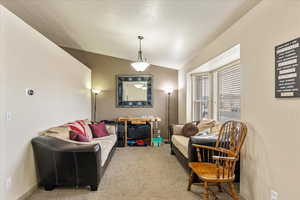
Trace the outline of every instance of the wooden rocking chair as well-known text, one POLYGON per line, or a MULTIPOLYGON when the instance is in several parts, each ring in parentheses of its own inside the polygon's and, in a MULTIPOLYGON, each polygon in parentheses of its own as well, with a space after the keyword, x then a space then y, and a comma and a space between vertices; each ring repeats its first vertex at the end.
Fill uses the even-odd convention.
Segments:
POLYGON ((204 200, 209 200, 210 192, 212 193, 215 198, 216 198, 215 194, 208 189, 208 183, 216 183, 220 191, 227 191, 222 189, 221 183, 228 183, 229 187, 229 193, 234 200, 238 200, 239 198, 235 190, 233 183, 235 176, 234 172, 236 164, 239 158, 240 151, 244 142, 247 133, 247 129, 246 125, 242 122, 236 121, 228 121, 222 125, 215 147, 211 147, 203 145, 193 145, 196 149, 197 152, 198 162, 190 162, 189 166, 191 170, 188 187, 188 191, 190 191, 193 180, 194 175, 197 175, 204 183, 204 200))

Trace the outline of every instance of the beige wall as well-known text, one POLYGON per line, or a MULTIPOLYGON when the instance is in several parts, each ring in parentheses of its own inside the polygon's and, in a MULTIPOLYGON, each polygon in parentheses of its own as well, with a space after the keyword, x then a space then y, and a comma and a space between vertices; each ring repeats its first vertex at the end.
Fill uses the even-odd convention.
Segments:
MULTIPOLYGON (((4 154, 5 156, 4 149, 5 140, 4 129, 4 115, 2 111, 4 110, 5 106, 4 100, 5 101, 3 93, 5 92, 5 87, 6 89, 4 78, 5 80, 5 75, 3 59, 3 49, 4 51, 3 45, 0 45, 0 95, 0 121, 0 137, 1 135, 0 144, 0 199, 4 199, 4 154)), ((1 8, 0 10, 0 35, 2 35, 3 29, 3 12, 1 8)), ((0 44, 2 44, 3 40, 3 38, 0 38, 0 44)))
POLYGON ((5 197, 1 198, 7 200, 15 200, 36 185, 36 176, 34 166, 33 153, 31 147, 30 141, 33 137, 37 136, 39 131, 43 130, 52 126, 58 125, 78 119, 90 118, 91 112, 90 92, 91 84, 91 71, 86 67, 60 48, 40 34, 4 8, 0 6, 1 18, 3 25, 3 32, 0 33, 0 47, 5 51, 1 51, 1 87, 1 117, 5 116, 5 112, 12 112, 12 120, 8 121, 1 120, 1 151, 3 147, 5 156, 1 161, 1 166, 3 166, 5 171, 5 177, 1 181, 1 187, 10 176, 11 178, 11 188, 5 188, 5 197), (25 88, 33 88, 36 93, 34 96, 25 96, 25 88), (2 83, 3 73, 6 75, 4 83, 7 87, 3 88, 2 83), (4 98, 5 103, 4 110, 2 102, 4 98), (3 123, 6 129, 2 128, 3 123), (3 139, 5 144, 2 146, 3 139))
MULTIPOLYGON (((162 118, 162 135, 166 138, 166 119, 167 115, 166 111, 167 107, 167 96, 163 90, 166 86, 171 86, 177 89, 177 83, 178 71, 171 69, 155 66, 151 66, 144 72, 142 74, 152 74, 154 81, 153 91, 154 99, 154 104, 153 108, 116 108, 116 75, 121 74, 125 75, 132 74, 140 74, 134 71, 134 70, 130 65, 131 61, 97 54, 71 49, 64 49, 92 69, 92 78, 93 88, 99 89, 103 90, 103 94, 99 95, 97 101, 97 120, 101 120, 105 119, 112 120, 122 116, 135 116, 150 115, 157 116, 162 118)), ((177 123, 177 115, 178 117, 177 108, 177 91, 176 89, 171 98, 171 107, 170 111, 171 115, 170 119, 172 123, 177 123)))
MULTIPOLYGON (((205 62, 237 44, 241 43, 242 87, 242 119, 248 123, 249 132, 244 150, 242 155, 241 186, 241 194, 248 200, 265 200, 270 199, 270 190, 273 189, 279 193, 279 199, 290 200, 294 200, 299 199, 298 177, 297 173, 300 168, 300 160, 297 149, 300 140, 299 131, 300 99, 274 99, 274 47, 279 44, 300 37, 300 2, 295 0, 264 0, 257 6, 235 24, 199 53, 179 74, 181 75, 179 80, 183 80, 181 84, 185 84, 185 74, 205 62)), ((181 89, 179 93, 179 103, 180 119, 184 121, 186 115, 185 104, 185 89, 181 89)))

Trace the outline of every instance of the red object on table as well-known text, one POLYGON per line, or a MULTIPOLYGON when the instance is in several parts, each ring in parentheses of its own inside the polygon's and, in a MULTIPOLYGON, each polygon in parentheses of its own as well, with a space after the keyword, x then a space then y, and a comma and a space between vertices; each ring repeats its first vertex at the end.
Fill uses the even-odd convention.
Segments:
POLYGON ((145 145, 145 144, 144 140, 137 140, 136 143, 138 145, 145 145))

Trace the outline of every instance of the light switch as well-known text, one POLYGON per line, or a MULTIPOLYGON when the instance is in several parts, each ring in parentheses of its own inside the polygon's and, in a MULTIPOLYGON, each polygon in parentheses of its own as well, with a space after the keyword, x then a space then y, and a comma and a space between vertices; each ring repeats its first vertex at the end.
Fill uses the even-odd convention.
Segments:
POLYGON ((12 113, 10 112, 6 112, 6 120, 9 120, 7 121, 12 120, 12 113))

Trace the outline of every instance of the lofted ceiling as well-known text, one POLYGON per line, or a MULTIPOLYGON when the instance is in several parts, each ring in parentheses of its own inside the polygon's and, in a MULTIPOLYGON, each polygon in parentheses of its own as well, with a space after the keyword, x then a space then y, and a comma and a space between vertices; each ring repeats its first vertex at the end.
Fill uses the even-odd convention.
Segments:
POLYGON ((146 38, 142 41, 144 55, 151 64, 178 69, 181 67, 204 46, 224 31, 248 11, 256 5, 261 0, 0 0, 1 5, 2 4, 44 35, 58 45, 125 59, 134 60, 137 58, 138 44, 137 36, 141 34, 146 38))

